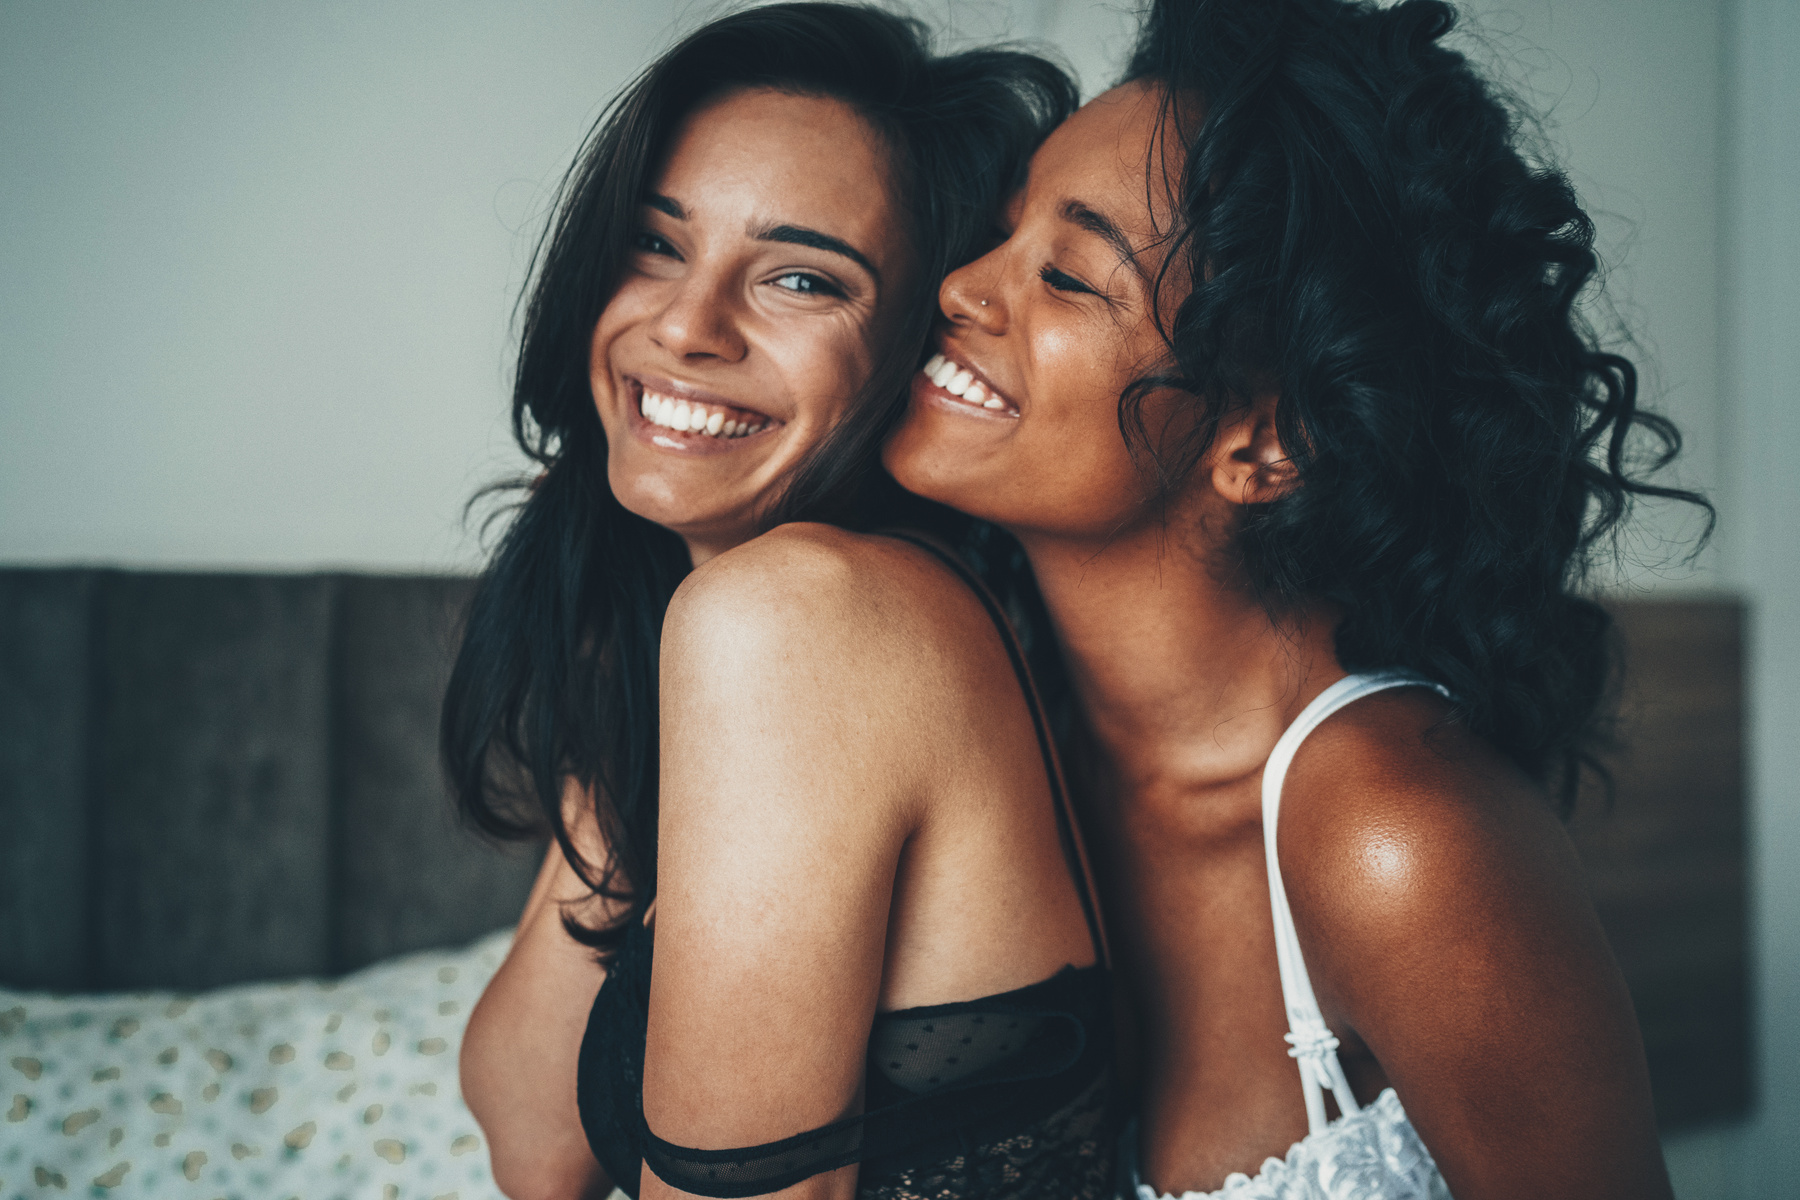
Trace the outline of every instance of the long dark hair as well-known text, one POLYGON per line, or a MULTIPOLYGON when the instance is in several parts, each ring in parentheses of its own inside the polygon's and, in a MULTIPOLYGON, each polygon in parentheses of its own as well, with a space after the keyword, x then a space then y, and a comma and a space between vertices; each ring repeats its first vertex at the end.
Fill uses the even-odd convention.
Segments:
POLYGON ((1196 282, 1174 310, 1157 313, 1176 371, 1138 380, 1122 399, 1120 423, 1135 446, 1148 451, 1140 405, 1150 390, 1170 384, 1197 398, 1199 432, 1172 453, 1150 455, 1170 486, 1198 462, 1228 406, 1276 388, 1278 434, 1298 473, 1298 487, 1246 512, 1238 542, 1252 578, 1274 608, 1305 596, 1327 599, 1343 612, 1335 647, 1345 669, 1406 668, 1449 686, 1464 720, 1550 789, 1566 812, 1604 734, 1613 673, 1609 616, 1579 588, 1638 497, 1671 497, 1711 508, 1700 495, 1643 481, 1677 454, 1681 438, 1668 420, 1639 409, 1634 365, 1601 349, 1574 304, 1595 275, 1594 228, 1563 173, 1521 151, 1522 115, 1457 52, 1441 44, 1457 14, 1440 0, 1157 0, 1140 37, 1127 77, 1160 84, 1165 132, 1185 155, 1180 179, 1152 178, 1174 201, 1163 266, 1196 282))
POLYGON ((810 519, 855 526, 902 521, 930 527, 982 550, 998 574, 1014 572, 1020 559, 996 537, 900 491, 878 466, 879 445, 904 410, 906 381, 920 363, 938 282, 950 269, 984 251, 1001 199, 1019 180, 1036 144, 1075 107, 1075 90, 1061 70, 1035 55, 994 49, 934 58, 923 25, 876 9, 840 3, 789 3, 744 10, 709 23, 652 64, 602 115, 562 185, 555 216, 537 249, 513 396, 514 437, 541 470, 513 517, 473 599, 442 713, 441 746, 449 783, 465 818, 491 835, 513 838, 551 835, 594 891, 627 904, 598 929, 565 922, 584 941, 608 953, 655 896, 658 777, 657 681, 660 628, 669 600, 692 564, 678 536, 623 509, 606 482, 607 447, 590 390, 587 352, 596 322, 616 287, 648 181, 677 125, 704 100, 731 89, 764 87, 843 100, 887 140, 919 270, 903 329, 878 355, 874 376, 848 414, 795 470, 767 521, 810 519), (585 863, 571 842, 561 806, 566 778, 588 788, 609 857, 585 863))

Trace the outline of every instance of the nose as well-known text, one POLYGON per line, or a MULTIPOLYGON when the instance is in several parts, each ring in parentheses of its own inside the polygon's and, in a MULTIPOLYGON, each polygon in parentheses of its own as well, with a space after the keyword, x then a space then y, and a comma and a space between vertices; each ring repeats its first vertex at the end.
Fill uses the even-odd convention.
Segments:
POLYGON ((1004 276, 1002 265, 1003 244, 980 258, 951 272, 940 286, 939 302, 942 312, 953 324, 972 327, 993 335, 1004 332, 1007 322, 1005 301, 999 285, 1004 276))
POLYGON ((728 363, 741 361, 748 349, 739 325, 735 291, 728 276, 700 271, 690 271, 674 282, 666 302, 651 323, 649 333, 653 342, 667 352, 686 361, 710 359, 728 363))

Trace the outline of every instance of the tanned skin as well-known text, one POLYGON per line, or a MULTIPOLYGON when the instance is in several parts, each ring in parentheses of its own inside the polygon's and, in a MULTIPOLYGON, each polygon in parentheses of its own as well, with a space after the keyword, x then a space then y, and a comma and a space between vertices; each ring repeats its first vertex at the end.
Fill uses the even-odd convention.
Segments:
MULTIPOLYGON (((1048 781, 1028 709, 1001 641, 977 598, 929 553, 895 539, 795 523, 762 534, 764 515, 796 462, 830 430, 868 379, 913 265, 888 184, 888 148, 860 116, 834 100, 755 90, 728 94, 697 111, 678 134, 646 205, 637 256, 595 329, 590 364, 596 407, 609 443, 609 482, 622 504, 683 537, 696 568, 675 595, 663 624, 656 948, 644 1082, 646 1121, 662 1139, 703 1150, 759 1146, 859 1111, 869 1029, 876 1011, 968 1000, 1011 990, 1095 961, 1081 905, 1062 853, 1048 781), (646 390, 725 401, 767 423, 751 437, 712 442, 647 422, 639 406, 646 390), (796 242, 778 232, 796 228, 822 235, 796 242)), ((602 1196, 611 1188, 589 1150, 576 1111, 576 1056, 603 970, 560 926, 564 912, 591 923, 608 915, 553 849, 511 951, 471 1019, 463 1050, 464 1091, 492 1146, 497 1183, 514 1200, 602 1196)), ((807 1200, 855 1194, 854 1164, 778 1193, 807 1200)), ((582 858, 598 868, 607 851, 588 820, 570 823, 582 858)), ((683 1195, 645 1169, 639 1184, 644 1200, 683 1195)), ((588 811, 591 800, 571 786, 567 811, 588 811)))
MULTIPOLYGON (((1231 409, 1205 459, 1168 503, 1156 502, 1119 429, 1117 399, 1126 384, 1163 360, 1150 308, 1158 232, 1170 226, 1159 179, 1178 175, 1172 140, 1156 141, 1159 96, 1147 85, 1128 85, 1094 100, 1045 142, 1008 217, 1008 241, 947 279, 939 296, 947 324, 938 348, 1018 409, 1016 420, 992 421, 923 379, 884 460, 905 487, 1006 527, 1025 544, 1059 637, 1086 724, 1085 774, 1103 895, 1133 998, 1141 1052, 1141 1173, 1162 1192, 1215 1191, 1232 1171, 1253 1174, 1308 1133, 1299 1075, 1287 1051, 1261 827, 1261 770, 1280 735, 1308 702, 1346 673, 1333 652, 1337 614, 1320 602, 1271 613, 1251 587, 1231 547, 1244 506, 1296 484, 1273 424, 1274 395, 1244 398, 1231 409)), ((1630 1000, 1584 889, 1577 859, 1544 793, 1499 753, 1452 720, 1436 694, 1413 688, 1371 695, 1330 718, 1302 746, 1285 784, 1277 847, 1310 976, 1360 1103, 1392 1085, 1458 1199, 1668 1197, 1642 1049, 1630 1000)), ((1147 402, 1146 429, 1179 434, 1192 400, 1166 393, 1147 402)), ((1165 280, 1167 312, 1188 284, 1165 280)))

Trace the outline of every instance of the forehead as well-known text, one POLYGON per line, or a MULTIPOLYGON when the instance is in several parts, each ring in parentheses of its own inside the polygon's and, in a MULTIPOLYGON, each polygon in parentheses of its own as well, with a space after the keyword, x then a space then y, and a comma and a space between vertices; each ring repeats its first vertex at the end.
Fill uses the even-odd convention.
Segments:
POLYGON ((776 220, 821 229, 875 254, 884 247, 898 224, 890 152, 884 138, 852 106, 834 98, 793 94, 766 89, 731 91, 695 109, 677 129, 651 189, 679 200, 694 220, 757 223, 776 220))
POLYGON ((1033 158, 1029 185, 1032 202, 1060 204, 1072 199, 1107 216, 1137 244, 1152 238, 1158 229, 1167 227, 1166 214, 1171 211, 1170 195, 1178 188, 1182 161, 1181 141, 1163 112, 1161 91, 1151 84, 1130 83, 1108 91, 1083 106, 1051 135, 1033 158))

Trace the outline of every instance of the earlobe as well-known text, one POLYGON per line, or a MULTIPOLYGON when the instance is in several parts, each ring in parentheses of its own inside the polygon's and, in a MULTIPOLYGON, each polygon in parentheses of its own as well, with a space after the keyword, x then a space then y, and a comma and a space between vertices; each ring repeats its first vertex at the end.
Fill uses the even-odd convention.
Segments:
POLYGON ((1212 470, 1214 487, 1225 499, 1238 506, 1270 502, 1282 497, 1298 483, 1298 473, 1280 441, 1275 419, 1278 395, 1266 392, 1223 416, 1215 439, 1212 470))

